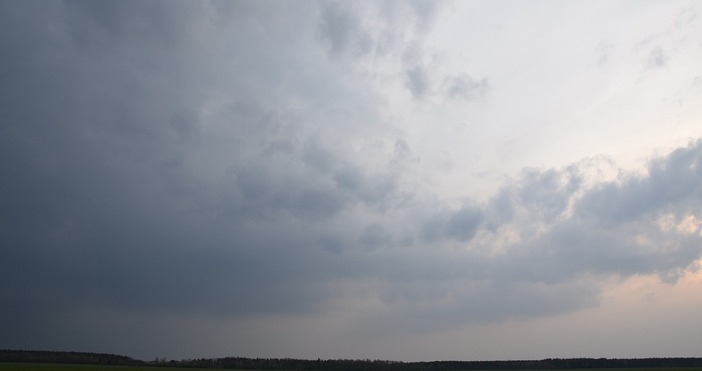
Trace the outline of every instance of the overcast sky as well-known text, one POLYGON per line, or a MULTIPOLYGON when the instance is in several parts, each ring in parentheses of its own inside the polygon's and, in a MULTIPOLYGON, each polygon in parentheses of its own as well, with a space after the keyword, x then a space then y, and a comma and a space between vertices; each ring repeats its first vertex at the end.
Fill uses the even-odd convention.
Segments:
POLYGON ((702 3, 695 1, 385 1, 10 1, 0 4, 0 348, 110 352, 142 359, 234 356, 416 360, 537 359, 551 357, 647 357, 702 356, 702 271, 702 3))

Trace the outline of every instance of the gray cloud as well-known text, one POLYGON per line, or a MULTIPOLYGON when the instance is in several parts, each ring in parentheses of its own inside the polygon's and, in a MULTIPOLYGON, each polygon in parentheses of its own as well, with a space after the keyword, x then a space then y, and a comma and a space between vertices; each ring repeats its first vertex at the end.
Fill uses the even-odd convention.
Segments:
POLYGON ((371 36, 363 27, 362 22, 362 18, 354 13, 344 8, 345 4, 338 2, 331 2, 326 4, 322 9, 322 14, 320 26, 320 30, 323 37, 328 40, 331 54, 337 55, 345 51, 348 51, 354 54, 365 54, 369 52, 373 41, 371 36))
MULTIPOLYGON (((128 25, 152 13, 133 15, 137 8, 104 9, 97 5, 69 2, 66 10, 87 35, 93 27, 107 27, 101 41, 82 42, 49 34, 34 36, 32 54, 17 51, 5 62, 13 78, 3 91, 10 99, 3 104, 3 170, 13 174, 12 180, 3 183, 3 240, 8 256, 7 277, 32 277, 30 284, 79 288, 65 291, 69 297, 94 297, 115 304, 164 308, 202 307, 219 308, 224 312, 275 310, 281 301, 269 299, 295 294, 277 284, 264 291, 244 282, 273 280, 286 270, 251 270, 285 258, 283 254, 262 251, 303 242, 290 235, 276 242, 245 228, 255 220, 282 218, 286 212, 305 218, 317 219, 334 214, 348 201, 332 181, 307 181, 296 170, 305 163, 296 160, 291 171, 282 171, 286 165, 282 159, 265 159, 256 163, 257 146, 286 122, 260 101, 238 104, 246 95, 255 94, 237 75, 224 78, 233 83, 229 98, 236 102, 214 117, 206 111, 200 79, 211 86, 223 86, 216 83, 217 71, 186 70, 190 60, 166 45, 149 51, 152 45, 139 42, 128 25), (132 58, 106 59, 91 52, 55 55, 78 44, 82 48, 102 48, 105 42, 112 47, 99 53, 117 53, 122 48, 134 49, 132 58), (13 86, 36 85, 32 96, 12 93, 13 86), (225 289, 214 282, 235 282, 225 289), (179 270, 192 277, 181 282, 179 270), (56 49, 38 49, 48 44, 56 49), (191 299, 180 296, 189 291, 191 299), (38 253, 46 258, 35 261, 38 253)), ((159 23, 177 22, 184 9, 176 5, 173 10, 152 12, 160 18, 147 20, 154 33, 173 36, 167 27, 161 30, 159 23)), ((23 25, 4 22, 8 28, 43 30, 34 23, 23 25)), ((213 46, 209 53, 225 53, 213 46)), ((4 13, 14 15, 21 6, 4 13)))
POLYGON ((625 176, 620 183, 607 183, 599 185, 583 196, 576 205, 576 212, 583 218, 591 218, 605 224, 613 224, 630 222, 644 218, 651 218, 666 212, 670 212, 679 216, 685 213, 694 213, 700 202, 701 191, 698 180, 702 170, 698 166, 702 152, 702 141, 698 140, 687 147, 677 149, 668 156, 655 159, 649 163, 646 176, 634 175, 625 176))
POLYGON ((425 69, 420 66, 416 66, 407 71, 406 80, 407 87, 415 98, 421 98, 430 90, 430 86, 429 77, 426 72, 425 69))
POLYGON ((480 80, 476 80, 467 75, 463 75, 459 76, 455 76, 447 77, 444 82, 444 87, 446 95, 450 98, 459 98, 470 101, 483 97, 488 89, 488 83, 486 77, 480 80))
POLYGON ((666 66, 669 58, 661 47, 655 47, 650 53, 646 62, 646 69, 655 68, 661 68, 666 66))
MULTIPOLYGON (((380 331, 429 331, 467 323, 538 317, 596 305, 602 277, 656 274, 670 283, 700 257, 700 236, 674 227, 700 208, 700 140, 652 161, 645 175, 627 175, 615 182, 587 184, 578 163, 564 169, 526 170, 484 203, 469 198, 449 201, 411 181, 421 156, 372 100, 348 58, 406 54, 412 39, 428 28, 436 9, 429 3, 360 4, 333 3, 183 2, 24 2, 0 3, 0 38, 7 57, 0 59, 0 121, 0 295, 5 315, 0 321, 0 347, 63 348, 74 345, 88 351, 124 352, 151 358, 158 347, 138 350, 133 339, 147 346, 162 337, 188 332, 187 326, 163 330, 184 321, 194 327, 208 322, 334 315, 339 307, 370 296, 381 309, 338 320, 370 337, 380 331), (401 24, 403 19, 390 6, 409 11, 411 21, 396 32, 366 23, 366 15, 401 24), (144 319, 165 321, 147 325, 160 335, 146 334, 144 319), (83 322, 105 326, 101 332, 83 322), (338 77, 338 64, 348 75, 338 77), (667 217, 673 227, 660 224, 667 217), (329 55, 338 57, 330 67, 329 55)), ((472 100, 483 95, 488 81, 462 76, 446 78, 446 95, 472 100)), ((431 91, 430 73, 420 68, 406 83, 417 97, 431 91)), ((187 344, 196 347, 200 339, 194 338, 187 344)))
POLYGON ((467 204, 454 211, 443 211, 438 213, 434 216, 424 225, 421 233, 424 240, 428 242, 434 242, 441 238, 451 238, 463 242, 469 241, 475 234, 483 222, 484 218, 483 212, 478 206, 467 204))
POLYGON ((517 191, 520 204, 526 208, 533 214, 547 220, 552 219, 563 213, 567 207, 570 199, 574 192, 578 190, 580 181, 578 174, 572 168, 565 171, 558 171, 551 169, 546 171, 530 170, 528 169, 524 171, 518 191, 517 191))
POLYGON ((405 2, 391 1, 381 4, 365 1, 360 1, 352 3, 336 1, 320 2, 320 19, 318 25, 318 34, 328 47, 331 56, 338 58, 342 56, 356 58, 382 58, 386 57, 395 58, 405 53, 408 46, 414 43, 428 31, 442 4, 431 1, 417 1, 405 2))

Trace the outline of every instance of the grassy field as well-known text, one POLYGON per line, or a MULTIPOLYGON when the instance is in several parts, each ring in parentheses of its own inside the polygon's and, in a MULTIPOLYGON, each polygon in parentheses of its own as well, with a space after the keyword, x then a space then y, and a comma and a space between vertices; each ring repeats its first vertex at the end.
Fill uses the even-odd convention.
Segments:
MULTIPOLYGON (((145 366, 120 366, 98 365, 81 365, 59 364, 23 363, 8 363, 0 362, 0 371, 203 371, 207 370, 211 371, 216 369, 186 368, 180 368, 145 366)), ((598 370, 613 371, 702 371, 702 368, 605 368, 598 370)), ((588 368, 590 369, 536 370, 531 371, 593 371, 598 369, 588 368)), ((529 371, 531 370, 519 370, 522 371, 529 371)))
POLYGON ((20 363, 8 363, 0 362, 0 371, 170 371, 184 371, 213 370, 211 369, 181 368, 165 368, 142 366, 120 366, 98 365, 82 365, 60 364, 20 363))

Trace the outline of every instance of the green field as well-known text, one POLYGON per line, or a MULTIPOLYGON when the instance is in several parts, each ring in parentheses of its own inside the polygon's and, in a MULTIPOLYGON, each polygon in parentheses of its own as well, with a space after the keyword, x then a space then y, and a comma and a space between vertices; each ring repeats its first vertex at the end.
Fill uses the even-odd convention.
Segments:
MULTIPOLYGON (((186 368, 144 366, 120 366, 98 365, 82 365, 60 364, 22 363, 8 363, 0 362, 0 371, 191 371, 220 370, 218 369, 186 368)), ((702 371, 702 368, 604 368, 600 369, 592 368, 586 369, 569 369, 537 370, 518 370, 521 371, 593 371, 597 370, 614 371, 702 371)))
POLYGON ((23 363, 6 363, 0 362, 0 371, 166 371, 170 370, 177 371, 193 371, 214 370, 212 369, 181 368, 138 366, 121 366, 99 365, 82 365, 60 364, 23 363))

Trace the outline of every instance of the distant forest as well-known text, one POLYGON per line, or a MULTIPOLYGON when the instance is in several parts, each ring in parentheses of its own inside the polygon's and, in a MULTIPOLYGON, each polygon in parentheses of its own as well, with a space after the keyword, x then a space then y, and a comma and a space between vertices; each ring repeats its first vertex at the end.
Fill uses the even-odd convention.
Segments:
POLYGON ((654 358, 632 359, 582 358, 529 360, 475 361, 449 361, 405 362, 367 359, 361 360, 345 359, 311 360, 284 358, 259 358, 229 357, 209 359, 205 358, 196 359, 170 360, 159 358, 152 361, 137 360, 127 356, 99 353, 48 351, 0 350, 0 362, 60 363, 67 364, 92 364, 134 366, 175 367, 225 369, 274 370, 376 371, 447 371, 470 370, 515 370, 560 369, 611 368, 702 368, 702 358, 654 358))

